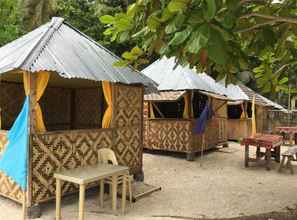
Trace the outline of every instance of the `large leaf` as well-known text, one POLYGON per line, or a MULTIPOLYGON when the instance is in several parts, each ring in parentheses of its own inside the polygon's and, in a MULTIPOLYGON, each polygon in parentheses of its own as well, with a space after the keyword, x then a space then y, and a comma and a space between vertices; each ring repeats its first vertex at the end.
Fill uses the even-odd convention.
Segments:
POLYGON ((204 12, 204 16, 206 20, 210 20, 214 18, 216 14, 216 4, 215 0, 205 0, 207 6, 207 10, 204 12))
POLYGON ((158 18, 154 15, 152 15, 148 18, 147 23, 147 25, 150 30, 152 31, 156 31, 159 26, 160 26, 160 22, 158 18))
POLYGON ((115 18, 113 16, 109 15, 103 15, 105 16, 101 16, 100 19, 101 23, 106 24, 113 24, 115 20, 115 18))
POLYGON ((208 42, 208 44, 207 49, 209 58, 215 62, 216 63, 222 65, 226 64, 226 63, 228 56, 227 51, 226 44, 222 35, 221 32, 213 28, 211 28, 210 31, 210 39, 208 42))
POLYGON ((169 41, 169 45, 170 45, 174 46, 179 45, 185 41, 190 35, 192 31, 191 25, 190 27, 189 25, 186 29, 180 32, 176 32, 174 36, 170 42, 169 41))
POLYGON ((206 46, 208 42, 209 38, 209 26, 206 24, 202 25, 197 29, 197 30, 192 33, 188 43, 186 47, 187 51, 191 53, 197 53, 201 50, 200 49, 206 46))
POLYGON ((190 0, 171 0, 169 4, 168 3, 168 7, 169 11, 174 12, 182 11, 182 10, 186 9, 187 5, 188 4, 190 0))

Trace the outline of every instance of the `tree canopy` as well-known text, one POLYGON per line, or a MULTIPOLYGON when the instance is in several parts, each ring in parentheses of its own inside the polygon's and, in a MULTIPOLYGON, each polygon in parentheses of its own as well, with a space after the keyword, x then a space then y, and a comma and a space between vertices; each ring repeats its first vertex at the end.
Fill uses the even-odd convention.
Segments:
POLYGON ((114 16, 106 15, 101 17, 101 22, 107 25, 104 35, 110 36, 111 42, 134 42, 135 48, 122 54, 125 61, 116 65, 122 65, 138 63, 143 63, 145 57, 150 56, 155 53, 159 56, 175 57, 180 64, 195 67, 199 70, 220 78, 226 77, 227 83, 241 77, 243 71, 253 71, 258 86, 264 93, 271 92, 277 92, 281 90, 287 90, 289 78, 290 70, 296 69, 297 45, 296 35, 297 31, 297 0, 286 0, 279 2, 267 0, 142 0, 138 0, 128 6, 126 12, 118 13, 114 16))

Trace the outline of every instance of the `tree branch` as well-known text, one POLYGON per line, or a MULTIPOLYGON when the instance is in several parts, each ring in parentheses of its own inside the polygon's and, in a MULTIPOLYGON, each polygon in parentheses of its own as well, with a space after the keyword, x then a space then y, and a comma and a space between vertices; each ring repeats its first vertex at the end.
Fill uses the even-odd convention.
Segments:
POLYGON ((273 20, 275 22, 280 22, 289 23, 297 25, 297 19, 288 17, 283 17, 267 15, 256 13, 252 13, 250 14, 245 15, 239 18, 242 19, 247 19, 251 17, 257 17, 269 20, 273 20))
POLYGON ((269 22, 265 22, 258 24, 257 24, 248 28, 235 31, 237 33, 241 33, 250 31, 261 28, 261 27, 269 25, 273 26, 274 25, 278 22, 275 21, 267 21, 269 22))

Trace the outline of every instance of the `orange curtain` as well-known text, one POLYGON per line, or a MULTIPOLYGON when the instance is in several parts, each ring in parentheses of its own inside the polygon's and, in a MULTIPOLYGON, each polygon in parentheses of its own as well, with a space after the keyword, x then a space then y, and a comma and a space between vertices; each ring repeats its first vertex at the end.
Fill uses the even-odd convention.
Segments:
POLYGON ((189 110, 190 97, 188 93, 187 93, 183 96, 184 98, 184 106, 183 117, 184 119, 188 119, 189 117, 189 112, 190 108, 189 110))
POLYGON ((104 95, 107 105, 108 105, 103 117, 102 123, 102 127, 105 128, 109 128, 111 123, 112 117, 112 90, 111 83, 107 81, 102 81, 102 86, 104 95))
POLYGON ((242 115, 241 113, 240 119, 244 119, 246 117, 244 105, 245 104, 241 103, 242 115))
MULTIPOLYGON (((35 124, 35 128, 37 132, 45 132, 46 130, 45 124, 44 124, 42 112, 39 102, 47 86, 49 81, 50 73, 46 71, 40 71, 42 72, 33 73, 36 74, 36 102, 34 107, 35 113, 35 117, 36 122, 35 124)), ((30 79, 29 74, 31 73, 24 72, 23 74, 24 88, 26 96, 28 96, 30 92, 30 79)))

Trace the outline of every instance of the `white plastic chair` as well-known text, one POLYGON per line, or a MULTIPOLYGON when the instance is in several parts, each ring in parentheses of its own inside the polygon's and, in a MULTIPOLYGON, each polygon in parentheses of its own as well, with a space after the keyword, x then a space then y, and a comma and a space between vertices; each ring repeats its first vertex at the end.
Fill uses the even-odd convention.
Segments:
MULTIPOLYGON (((116 158, 115 154, 111 149, 107 148, 103 148, 98 151, 98 162, 101 163, 107 164, 110 163, 113 165, 118 165, 118 162, 116 158)), ((123 183, 123 181, 127 181, 128 188, 129 198, 130 203, 132 203, 132 187, 131 185, 133 180, 133 176, 132 175, 126 176, 128 175, 123 175, 118 178, 118 182, 117 184, 119 185, 123 183)), ((103 207, 104 187, 104 183, 105 183, 109 184, 110 188, 110 191, 109 191, 111 194, 111 177, 109 177, 104 180, 100 181, 100 203, 101 207, 103 207)))

